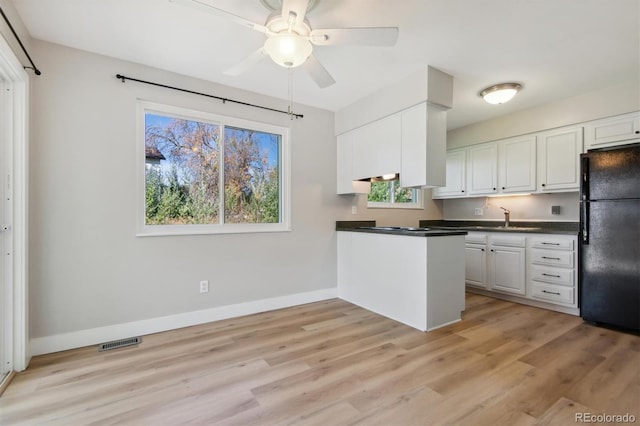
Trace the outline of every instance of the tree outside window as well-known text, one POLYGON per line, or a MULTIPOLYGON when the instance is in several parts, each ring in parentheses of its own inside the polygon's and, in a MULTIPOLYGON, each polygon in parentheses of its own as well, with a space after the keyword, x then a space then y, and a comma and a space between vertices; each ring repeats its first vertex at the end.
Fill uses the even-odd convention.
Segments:
POLYGON ((368 207, 420 208, 422 208, 422 202, 419 191, 413 188, 404 188, 400 187, 398 178, 394 180, 374 182, 371 183, 371 190, 368 196, 368 207))
POLYGON ((282 224, 282 155, 283 135, 248 126, 227 125, 223 122, 203 120, 199 118, 183 117, 161 112, 144 110, 145 171, 144 188, 144 226, 215 225, 219 228, 227 225, 258 224, 282 224))

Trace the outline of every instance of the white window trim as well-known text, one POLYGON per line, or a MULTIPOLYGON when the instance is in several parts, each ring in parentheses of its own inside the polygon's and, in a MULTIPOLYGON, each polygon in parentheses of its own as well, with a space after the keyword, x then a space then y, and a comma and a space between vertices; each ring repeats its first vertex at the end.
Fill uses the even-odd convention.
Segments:
POLYGON ((416 192, 416 201, 409 203, 395 203, 375 202, 367 201, 367 208, 382 209, 424 209, 424 190, 420 188, 415 188, 416 192))
MULTIPOLYGON (((291 231, 291 202, 290 165, 290 130, 285 127, 220 115, 142 100, 138 100, 137 111, 137 161, 138 189, 137 230, 136 237, 159 236, 248 233, 285 232, 291 231), (146 225, 145 220, 145 133, 145 115, 148 112, 158 113, 191 120, 197 119, 204 122, 231 127, 243 128, 282 135, 279 164, 280 168, 280 222, 259 224, 252 223, 242 224, 205 224, 183 225, 146 225)), ((223 204, 219 212, 223 212, 223 204)), ((221 205, 225 200, 220 200, 221 205)))

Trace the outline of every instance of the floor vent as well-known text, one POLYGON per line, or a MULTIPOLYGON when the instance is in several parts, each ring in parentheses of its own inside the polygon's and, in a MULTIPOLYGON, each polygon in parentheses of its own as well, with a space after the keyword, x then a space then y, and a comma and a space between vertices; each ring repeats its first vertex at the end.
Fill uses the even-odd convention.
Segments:
POLYGON ((99 351, 106 351, 120 348, 124 347, 137 345, 141 343, 142 340, 141 337, 133 337, 131 338, 127 338, 100 344, 99 351))

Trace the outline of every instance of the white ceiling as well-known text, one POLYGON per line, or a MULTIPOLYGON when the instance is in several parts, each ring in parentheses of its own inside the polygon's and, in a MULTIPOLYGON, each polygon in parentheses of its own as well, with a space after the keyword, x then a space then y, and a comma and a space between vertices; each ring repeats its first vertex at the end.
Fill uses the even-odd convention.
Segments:
MULTIPOLYGON (((329 28, 371 26, 398 26, 400 35, 395 47, 319 46, 313 52, 337 82, 327 89, 319 89, 300 68, 293 72, 293 101, 335 111, 430 64, 454 76, 454 106, 448 115, 450 129, 556 100, 640 79, 640 0, 317 0, 315 8, 307 15, 313 28, 329 28), (525 88, 509 104, 494 106, 484 103, 477 94, 484 87, 507 81, 521 82, 525 88)), ((280 98, 287 99, 288 71, 267 60, 237 78, 221 73, 263 45, 264 35, 227 20, 164 0, 12 0, 33 38, 39 39, 167 70, 280 98)), ((207 0, 213 5, 263 25, 268 12, 257 0, 207 0)))

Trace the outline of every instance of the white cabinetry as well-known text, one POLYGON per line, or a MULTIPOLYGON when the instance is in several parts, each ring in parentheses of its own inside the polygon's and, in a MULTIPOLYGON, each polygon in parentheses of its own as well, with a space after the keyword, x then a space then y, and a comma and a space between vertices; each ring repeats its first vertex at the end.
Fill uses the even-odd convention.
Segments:
POLYGON ((353 143, 354 135, 351 131, 337 137, 337 194, 345 194, 370 193, 370 182, 364 182, 354 181, 353 164, 353 143))
POLYGON ((504 193, 519 193, 536 191, 536 136, 527 136, 507 139, 498 142, 498 162, 499 192, 504 193))
POLYGON ((487 234, 479 233, 468 233, 465 237, 465 281, 467 285, 483 289, 487 289, 487 234))
POLYGON ((401 160, 400 187, 441 187, 445 185, 446 125, 446 112, 426 103, 423 103, 401 112, 402 127, 401 144, 401 160))
POLYGON ((524 234, 497 232, 482 233, 470 232, 465 239, 465 282, 469 291, 518 302, 578 315, 577 302, 577 280, 576 263, 577 237, 572 235, 550 234, 524 234))
POLYGON ((497 174, 498 170, 497 163, 497 144, 493 143, 488 143, 475 146, 468 148, 467 185, 469 195, 475 195, 492 194, 497 192, 497 174))
POLYGON ((401 118, 398 113, 349 132, 353 140, 353 171, 355 180, 389 174, 400 173, 401 163, 401 118))
POLYGON ((433 198, 450 198, 464 196, 466 195, 466 161, 467 149, 460 149, 458 150, 453 150, 446 153, 446 184, 445 187, 435 188, 433 192, 433 198))
POLYGON ((640 141, 640 112, 635 112, 594 121, 586 124, 585 129, 585 150, 636 142, 640 141))
POLYGON ((583 145, 582 134, 582 127, 567 127, 538 134, 538 192, 552 192, 578 190, 580 173, 579 160, 583 145))
POLYGON ((575 260, 576 262, 575 247, 577 243, 576 237, 568 236, 542 236, 530 237, 529 276, 529 296, 533 299, 574 307, 577 305, 575 260))
POLYGON ((490 272, 490 286, 491 290, 504 292, 519 295, 526 295, 525 282, 525 254, 526 238, 521 236, 491 235, 489 240, 490 242, 489 258, 490 272))

